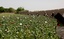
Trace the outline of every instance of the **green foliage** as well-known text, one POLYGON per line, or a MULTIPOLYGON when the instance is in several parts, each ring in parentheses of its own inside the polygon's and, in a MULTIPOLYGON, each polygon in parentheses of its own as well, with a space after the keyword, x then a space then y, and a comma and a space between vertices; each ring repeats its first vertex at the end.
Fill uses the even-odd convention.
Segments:
POLYGON ((24 8, 20 7, 18 7, 16 11, 18 14, 20 11, 24 11, 24 8))
POLYGON ((0 7, 0 11, 1 13, 4 12, 15 12, 15 9, 11 8, 6 8, 0 7))
POLYGON ((35 15, 31 16, 33 15, 21 15, 17 14, 19 15, 15 14, 13 15, 6 16, 8 15, 4 16, 6 15, 2 16, 0 16, 0 39, 59 39, 57 35, 56 33, 55 35, 55 29, 56 23, 55 19, 53 19, 43 16, 38 16, 38 17, 35 15), (44 22, 47 21, 47 23, 44 22))
POLYGON ((9 12, 8 8, 6 8, 5 7, 4 12, 9 12))
POLYGON ((18 7, 16 11, 14 8, 11 7, 9 8, 0 7, 0 11, 1 13, 4 12, 16 13, 19 13, 21 11, 25 11, 23 10, 28 11, 24 9, 25 8, 19 7, 18 7))
POLYGON ((11 8, 7 9, 10 11, 8 12, 15 12, 15 9, 11 8))
POLYGON ((0 12, 4 12, 4 8, 2 7, 0 7, 0 12))
POLYGON ((20 7, 18 7, 17 11, 24 11, 24 8, 20 7))

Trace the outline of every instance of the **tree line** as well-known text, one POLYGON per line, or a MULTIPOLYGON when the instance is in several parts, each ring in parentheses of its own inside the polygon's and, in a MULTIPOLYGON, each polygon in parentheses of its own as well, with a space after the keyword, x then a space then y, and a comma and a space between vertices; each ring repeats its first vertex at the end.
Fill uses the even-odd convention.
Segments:
POLYGON ((11 13, 19 13, 21 11, 29 11, 27 10, 26 10, 22 7, 18 7, 17 9, 11 8, 13 7, 7 8, 5 8, 1 6, 0 9, 0 13, 8 12, 11 13))

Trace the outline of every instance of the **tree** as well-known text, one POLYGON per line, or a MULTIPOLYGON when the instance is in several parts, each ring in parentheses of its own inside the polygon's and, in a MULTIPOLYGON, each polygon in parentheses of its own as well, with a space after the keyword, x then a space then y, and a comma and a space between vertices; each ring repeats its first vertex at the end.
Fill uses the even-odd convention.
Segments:
POLYGON ((11 8, 9 8, 8 11, 11 12, 15 12, 15 9, 11 8))
POLYGON ((5 7, 4 12, 9 12, 8 8, 6 8, 5 7))
POLYGON ((2 7, 0 7, 0 12, 4 12, 4 8, 2 7))
POLYGON ((24 11, 24 8, 20 7, 18 7, 16 11, 16 13, 19 13, 20 11, 24 11))

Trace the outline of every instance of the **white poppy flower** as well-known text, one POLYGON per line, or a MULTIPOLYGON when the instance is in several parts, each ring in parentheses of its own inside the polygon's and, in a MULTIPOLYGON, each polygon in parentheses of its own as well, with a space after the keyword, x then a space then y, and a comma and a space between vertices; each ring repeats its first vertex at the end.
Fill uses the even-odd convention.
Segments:
POLYGON ((4 30, 7 31, 7 29, 4 30))
POLYGON ((47 21, 44 22, 47 23, 47 21))
POLYGON ((16 18, 19 19, 19 17, 16 18))
POLYGON ((18 34, 20 32, 15 32, 18 34))
POLYGON ((5 17, 4 15, 3 18, 5 17))
POLYGON ((35 18, 35 15, 33 15, 33 18, 35 18))
POLYGON ((1 30, 0 30, 1 33, 3 31, 1 30))
POLYGON ((19 24, 22 25, 22 23, 19 24))
POLYGON ((7 32, 9 32, 8 30, 7 32))
POLYGON ((2 37, 4 37, 3 35, 2 37))
POLYGON ((23 29, 20 30, 23 32, 23 29))
POLYGON ((30 21, 32 21, 31 19, 30 21))

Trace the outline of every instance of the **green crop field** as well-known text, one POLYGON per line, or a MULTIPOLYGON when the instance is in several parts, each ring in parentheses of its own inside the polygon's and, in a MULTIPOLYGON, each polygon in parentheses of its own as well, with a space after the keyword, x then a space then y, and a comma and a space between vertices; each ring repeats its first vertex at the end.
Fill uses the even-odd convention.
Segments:
POLYGON ((55 31, 56 21, 56 20, 51 18, 40 15, 39 16, 33 15, 26 15, 14 14, 10 14, 4 13, 6 14, 0 14, 0 39, 59 39, 59 38, 56 33, 55 31))

